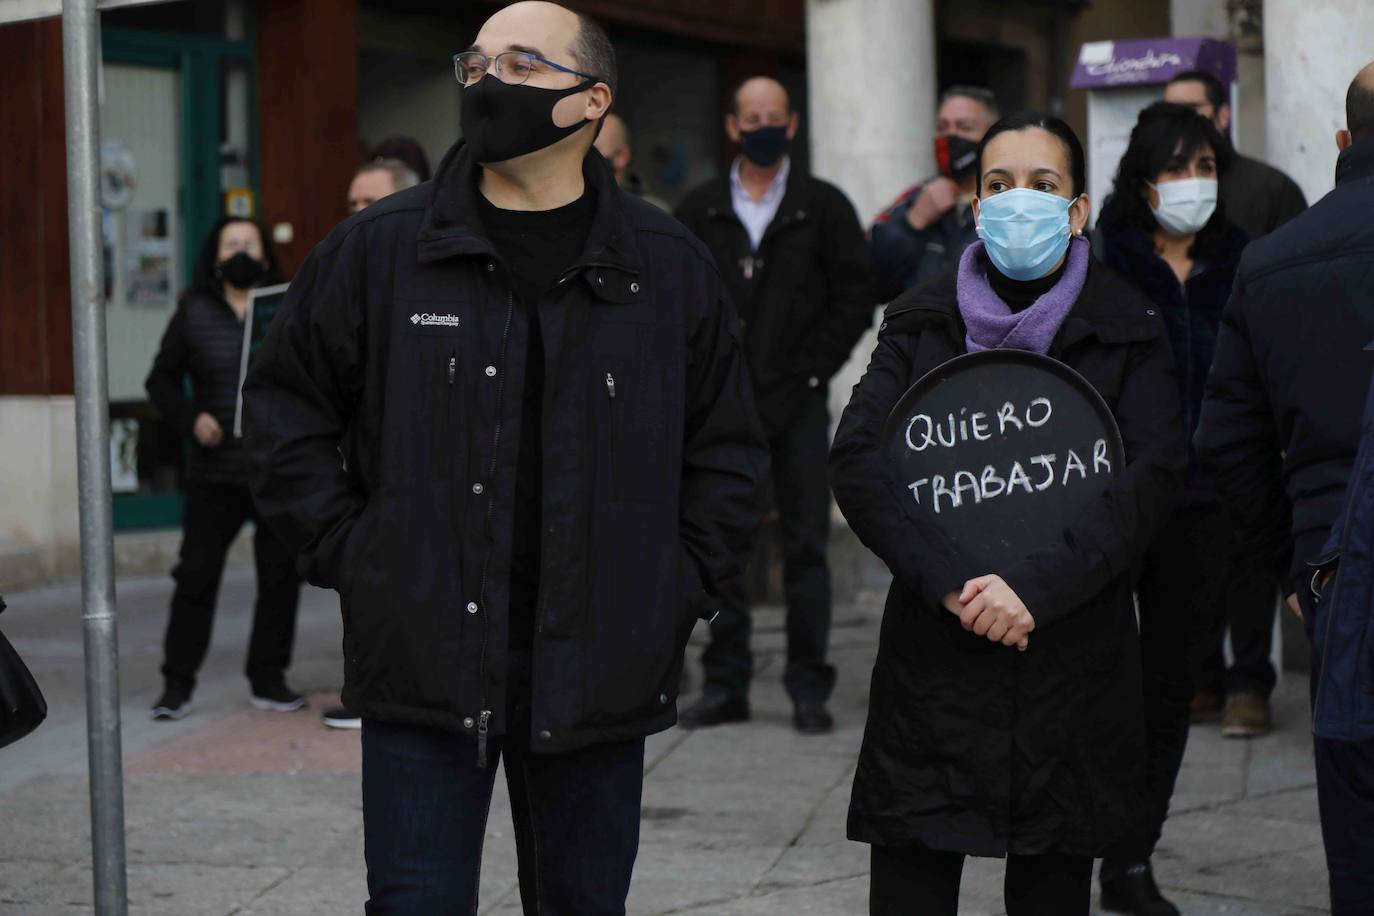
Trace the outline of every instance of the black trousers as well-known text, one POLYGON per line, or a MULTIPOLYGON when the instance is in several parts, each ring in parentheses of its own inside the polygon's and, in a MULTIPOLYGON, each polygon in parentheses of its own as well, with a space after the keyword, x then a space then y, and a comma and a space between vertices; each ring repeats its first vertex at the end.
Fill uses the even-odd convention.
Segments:
MULTIPOLYGON (((871 860, 870 916, 957 916, 960 885, 965 856, 961 853, 925 849, 920 847, 900 848, 873 846, 871 860)), ((1008 916, 1086 916, 1090 911, 1093 858, 1050 854, 1028 856, 1008 855, 1004 882, 1004 899, 1008 916)))
POLYGON ((1195 657, 1195 687, 1221 695, 1239 692, 1251 692, 1269 696, 1275 687, 1277 678, 1271 659, 1273 632, 1278 597, 1270 576, 1239 549, 1234 549, 1225 568, 1225 586, 1220 606, 1210 622, 1210 630, 1195 657), (1230 632, 1233 661, 1230 669, 1226 667, 1223 648, 1228 627, 1230 632))
POLYGON ((1374 806, 1374 740, 1351 742, 1314 738, 1315 760, 1321 825, 1328 868, 1332 916, 1353 916, 1374 913, 1374 806))
MULTIPOLYGON (((245 522, 258 519, 248 488, 225 483, 191 482, 186 487, 182 545, 173 577, 176 583, 165 637, 162 673, 168 684, 191 690, 208 648, 220 584, 228 550, 245 522)), ((301 584, 295 568, 295 555, 267 526, 257 523, 254 536, 254 554, 258 586, 245 672, 252 684, 269 683, 282 676, 291 659, 301 584)))
POLYGON ((1221 604, 1226 581, 1220 574, 1232 553, 1230 526, 1220 509, 1213 507, 1186 507, 1176 512, 1148 551, 1138 588, 1146 750, 1146 799, 1135 826, 1114 844, 1106 858, 1118 861, 1140 861, 1151 856, 1160 837, 1188 739, 1193 682, 1190 661, 1206 637, 1214 609, 1221 604))
MULTIPOLYGON (((787 661, 783 683, 794 701, 827 699, 834 687, 835 669, 826 662, 832 609, 830 576, 827 560, 831 505, 827 474, 829 419, 824 388, 810 394, 790 425, 770 441, 773 489, 779 517, 783 563, 784 594, 786 605, 787 661)), ((711 626, 711 639, 702 656, 705 693, 746 698, 754 667, 750 648, 751 618, 745 579, 739 576, 723 596, 722 606, 711 626)))

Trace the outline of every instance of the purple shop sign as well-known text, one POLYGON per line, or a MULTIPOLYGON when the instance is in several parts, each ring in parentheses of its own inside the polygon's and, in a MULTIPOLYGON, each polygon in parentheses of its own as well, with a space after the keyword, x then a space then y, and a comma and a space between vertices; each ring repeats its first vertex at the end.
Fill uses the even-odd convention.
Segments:
POLYGON ((1165 83, 1178 73, 1190 70, 1202 70, 1215 76, 1226 86, 1234 80, 1236 72, 1236 53, 1232 43, 1206 38, 1159 38, 1088 42, 1082 46, 1071 81, 1073 89, 1096 89, 1156 85, 1165 83))

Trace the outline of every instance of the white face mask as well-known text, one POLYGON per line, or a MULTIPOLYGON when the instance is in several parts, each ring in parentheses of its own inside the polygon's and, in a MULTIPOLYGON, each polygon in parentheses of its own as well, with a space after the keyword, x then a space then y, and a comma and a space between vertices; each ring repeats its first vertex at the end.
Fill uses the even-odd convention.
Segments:
POLYGON ((1195 234, 1206 225, 1215 210, 1218 182, 1211 178, 1189 178, 1150 186, 1159 194, 1159 205, 1151 208, 1157 223, 1168 233, 1181 236, 1195 234))

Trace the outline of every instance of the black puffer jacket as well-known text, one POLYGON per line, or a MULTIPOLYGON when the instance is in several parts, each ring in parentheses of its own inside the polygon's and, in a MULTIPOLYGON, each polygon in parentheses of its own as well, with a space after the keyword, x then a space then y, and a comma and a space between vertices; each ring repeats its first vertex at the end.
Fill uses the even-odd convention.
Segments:
POLYGON ((851 203, 838 188, 792 167, 776 216, 765 232, 757 252, 753 252, 746 229, 735 214, 728 177, 715 180, 691 192, 678 206, 676 216, 704 242, 715 258, 728 291, 745 325, 745 344, 760 416, 770 437, 787 426, 811 390, 822 387, 844 365, 862 334, 872 324, 876 303, 867 241, 851 203))
POLYGON ((1296 218, 1246 247, 1225 315, 1196 438, 1197 449, 1235 516, 1243 540, 1258 561, 1292 592, 1305 577, 1305 562, 1318 555, 1339 513, 1358 447, 1363 400, 1370 383, 1371 359, 1364 349, 1374 332, 1374 140, 1363 140, 1338 156, 1335 189, 1296 218))
POLYGON ((144 387, 164 420, 190 440, 186 479, 247 486, 249 477, 248 461, 241 441, 233 435, 240 377, 244 324, 223 297, 213 292, 196 289, 183 294, 166 330, 144 387), (204 411, 216 419, 224 435, 219 447, 203 447, 193 436, 195 419, 204 411), (192 393, 188 396, 185 385, 189 377, 192 393))
MULTIPOLYGON (((259 473, 254 489, 262 514, 301 550, 301 571, 310 582, 340 591, 344 616, 345 704, 364 716, 471 734, 505 732, 513 502, 529 327, 500 260, 475 216, 478 170, 460 141, 446 156, 434 181, 390 196, 344 222, 312 252, 294 282, 245 386, 250 450, 259 473)), ((532 747, 549 752, 644 735, 673 725, 683 649, 697 614, 712 613, 699 594, 738 573, 735 559, 756 518, 755 493, 767 461, 743 363, 738 326, 706 250, 670 216, 618 189, 603 158, 589 154, 583 167, 597 206, 585 251, 539 306, 545 355, 541 574, 532 662, 532 747)))
POLYGON ((1136 819, 1143 789, 1139 649, 1131 595, 1134 567, 1178 498, 1184 460, 1178 404, 1166 331, 1150 303, 1118 276, 1093 261, 1084 288, 1049 352, 1079 372, 1099 391, 1118 419, 1128 463, 1097 506, 1056 539, 1007 570, 974 569, 908 512, 909 496, 889 471, 880 442, 880 427, 902 394, 924 374, 966 350, 952 271, 909 291, 888 306, 871 362, 842 418, 831 456, 831 479, 837 501, 855 532, 893 571, 871 688, 869 717, 853 789, 848 826, 849 838, 878 845, 913 845, 987 856, 1044 852, 1095 856, 1136 819), (1000 573, 1038 622, 1024 654, 965 631, 940 599, 977 575, 1000 573))

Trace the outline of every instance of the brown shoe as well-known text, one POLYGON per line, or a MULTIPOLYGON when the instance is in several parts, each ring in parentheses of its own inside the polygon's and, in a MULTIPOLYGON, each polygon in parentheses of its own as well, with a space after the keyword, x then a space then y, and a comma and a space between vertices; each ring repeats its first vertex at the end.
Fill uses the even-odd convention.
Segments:
POLYGON ((1200 690, 1195 692, 1190 707, 1190 721, 1194 724, 1215 722, 1221 719, 1224 708, 1224 701, 1221 695, 1212 691, 1200 690))
POLYGON ((1271 713, 1269 701, 1264 695, 1252 692, 1238 692, 1229 696, 1222 725, 1222 736, 1227 737, 1254 737, 1266 734, 1271 730, 1271 713))

